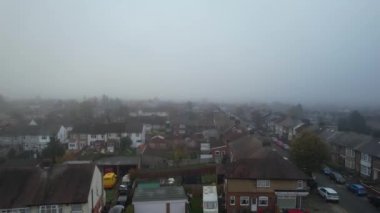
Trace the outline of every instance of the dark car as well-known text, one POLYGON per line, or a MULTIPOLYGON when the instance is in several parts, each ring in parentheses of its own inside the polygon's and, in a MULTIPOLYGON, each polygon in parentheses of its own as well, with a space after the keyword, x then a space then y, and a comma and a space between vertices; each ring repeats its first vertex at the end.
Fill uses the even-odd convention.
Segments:
POLYGON ((326 166, 322 168, 321 172, 326 175, 330 175, 332 171, 329 167, 326 166))
POLYGON ((347 184, 347 189, 352 192, 359 196, 363 196, 367 194, 367 192, 365 188, 365 187, 360 184, 357 184, 353 183, 351 184, 347 184))
POLYGON ((368 197, 367 197, 370 203, 377 207, 380 207, 380 195, 368 195, 368 197))
POLYGON ((331 172, 330 175, 329 175, 332 180, 339 184, 344 184, 346 181, 344 177, 340 174, 337 172, 331 172))

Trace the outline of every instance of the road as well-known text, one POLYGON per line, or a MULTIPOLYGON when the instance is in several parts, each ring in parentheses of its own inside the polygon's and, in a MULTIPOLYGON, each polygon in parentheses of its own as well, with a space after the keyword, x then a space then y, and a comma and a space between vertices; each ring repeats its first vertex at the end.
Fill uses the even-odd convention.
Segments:
MULTIPOLYGON (((331 187, 337 191, 340 197, 340 203, 327 203, 316 193, 309 195, 304 205, 305 208, 311 209, 311 212, 320 212, 343 213, 379 213, 380 209, 376 209, 374 206, 369 203, 366 197, 359 197, 347 190, 345 185, 336 184, 332 181, 326 176, 322 174, 315 174, 318 185, 321 186, 331 187)), ((272 147, 277 150, 278 153, 285 157, 289 157, 288 151, 284 150, 275 144, 273 144, 272 147)))
MULTIPOLYGON (((308 196, 304 203, 304 207, 311 210, 311 212, 344 213, 379 213, 380 209, 376 209, 374 206, 369 203, 366 197, 359 197, 347 190, 345 185, 336 184, 332 181, 326 176, 322 174, 315 174, 318 185, 321 186, 331 187, 337 191, 340 197, 340 203, 335 203, 325 202, 317 193, 313 193, 308 196)), ((289 151, 285 150, 273 143, 272 144, 272 148, 278 152, 281 156, 289 158, 289 151)), ((268 136, 264 133, 263 135, 257 134, 256 135, 259 139, 263 139, 263 138, 268 136)), ((246 125, 249 123, 243 122, 241 123, 246 125)))
POLYGON ((335 205, 340 205, 346 212, 351 213, 378 213, 380 210, 376 209, 373 205, 370 204, 365 196, 363 197, 359 197, 347 190, 345 185, 337 184, 336 184, 332 181, 326 176, 322 174, 317 174, 316 177, 316 182, 317 180, 319 186, 325 186, 330 187, 336 190, 340 197, 340 203, 335 205))

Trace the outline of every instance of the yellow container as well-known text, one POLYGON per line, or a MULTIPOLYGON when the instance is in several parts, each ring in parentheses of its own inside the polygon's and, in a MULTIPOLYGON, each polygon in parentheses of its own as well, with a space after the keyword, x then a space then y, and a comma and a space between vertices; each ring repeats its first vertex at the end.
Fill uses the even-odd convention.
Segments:
POLYGON ((112 189, 115 185, 117 181, 117 177, 115 173, 111 172, 112 173, 106 173, 103 177, 103 183, 104 189, 112 189))

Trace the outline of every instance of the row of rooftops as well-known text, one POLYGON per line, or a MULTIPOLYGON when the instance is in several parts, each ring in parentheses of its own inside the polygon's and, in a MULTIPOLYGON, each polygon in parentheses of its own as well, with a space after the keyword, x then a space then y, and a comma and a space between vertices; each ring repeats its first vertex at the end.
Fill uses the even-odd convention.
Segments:
POLYGON ((97 124, 84 124, 78 125, 73 127, 72 133, 96 134, 117 133, 141 133, 143 129, 143 123, 133 123, 135 122, 126 123, 122 122, 124 123, 117 123, 97 124))
POLYGON ((371 137, 373 136, 350 132, 343 132, 337 131, 333 129, 326 129, 319 133, 322 140, 328 143, 350 148, 354 150, 356 150, 366 154, 380 158, 380 139, 376 138, 371 137))

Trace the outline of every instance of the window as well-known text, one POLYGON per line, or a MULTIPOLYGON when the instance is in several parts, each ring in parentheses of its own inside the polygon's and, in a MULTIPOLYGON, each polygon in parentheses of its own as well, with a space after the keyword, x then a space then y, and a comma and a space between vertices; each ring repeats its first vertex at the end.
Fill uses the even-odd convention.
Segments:
POLYGON ((235 196, 230 196, 230 205, 235 205, 235 196))
POLYGON ((361 172, 360 170, 361 174, 362 174, 366 176, 370 176, 370 168, 365 166, 361 165, 361 172))
POLYGON ((74 213, 82 213, 82 205, 78 204, 72 204, 71 207, 71 212, 74 213))
POLYGON ((362 154, 361 156, 361 160, 366 162, 370 162, 371 161, 371 157, 367 154, 362 154))
POLYGON ((266 187, 270 187, 270 180, 257 180, 257 187, 263 188, 266 187))
POLYGON ((351 157, 355 157, 355 154, 353 150, 348 148, 346 148, 346 156, 351 157))
POLYGON ((210 202, 204 202, 203 204, 203 208, 206 209, 216 209, 217 207, 217 203, 216 202, 212 202, 208 201, 210 202))
POLYGON ((268 197, 266 196, 259 196, 258 202, 258 206, 268 206, 268 197))
POLYGON ((240 205, 243 206, 248 206, 249 204, 249 197, 247 196, 241 196, 240 199, 240 205))
POLYGON ((62 207, 57 205, 47 205, 45 206, 40 206, 39 209, 39 213, 62 213, 62 207))
POLYGON ((96 135, 91 135, 91 138, 94 138, 92 139, 96 138, 96 135))
POLYGON ((215 155, 218 156, 220 155, 220 152, 219 151, 215 151, 215 155))
POLYGON ((302 180, 298 180, 297 183, 297 189, 301 189, 305 186, 304 185, 302 180))
POLYGON ((46 140, 48 138, 46 136, 42 136, 41 138, 42 140, 46 140))
POLYGON ((223 151, 221 153, 223 157, 225 155, 225 151, 223 151))

